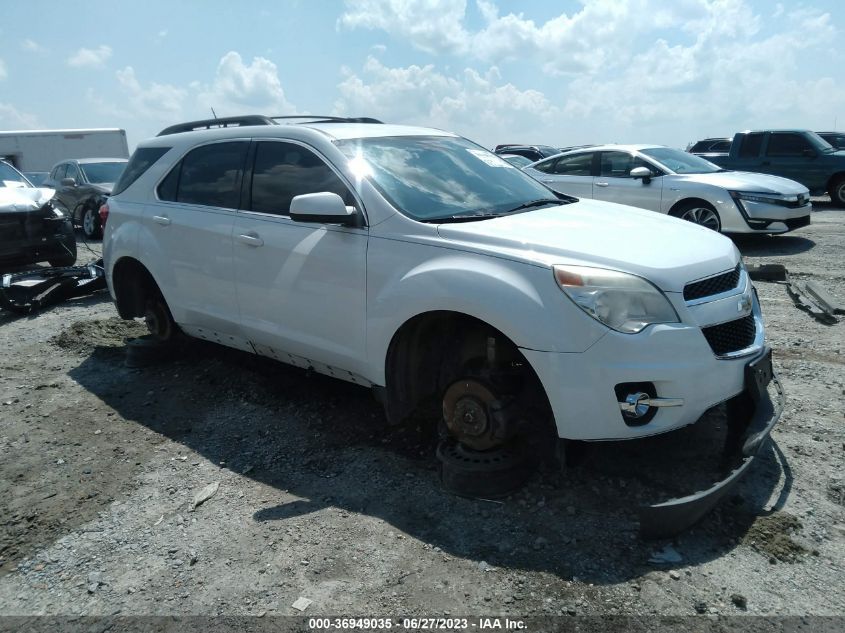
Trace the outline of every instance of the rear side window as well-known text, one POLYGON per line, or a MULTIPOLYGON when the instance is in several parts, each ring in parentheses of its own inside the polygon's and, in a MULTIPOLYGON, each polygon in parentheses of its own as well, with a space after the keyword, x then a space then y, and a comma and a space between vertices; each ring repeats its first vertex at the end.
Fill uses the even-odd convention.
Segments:
POLYGON ((168 147, 156 147, 152 148, 140 148, 135 151, 126 166, 121 176, 113 189, 112 195, 116 195, 122 192, 140 177, 144 173, 162 156, 171 149, 168 147))
POLYGON ((289 214, 290 204, 294 196, 311 193, 326 192, 335 193, 342 197, 347 205, 354 205, 354 199, 348 188, 328 165, 313 152, 299 145, 285 142, 274 142, 266 141, 257 143, 251 187, 251 201, 250 210, 281 215, 289 214))
POLYGON ((739 158, 755 158, 759 155, 763 137, 763 133, 753 133, 751 134, 747 134, 742 140, 739 153, 739 158))
POLYGON ((537 164, 533 166, 533 169, 545 173, 550 173, 556 161, 554 160, 547 160, 537 164))
POLYGON ((240 201, 240 190, 245 159, 249 145, 248 141, 236 141, 209 144, 199 147, 186 154, 162 182, 158 189, 158 197, 163 200, 217 207, 236 209, 240 201))
POLYGON ((556 162, 551 172, 557 175, 576 176, 590 176, 594 153, 593 152, 563 157, 556 162))

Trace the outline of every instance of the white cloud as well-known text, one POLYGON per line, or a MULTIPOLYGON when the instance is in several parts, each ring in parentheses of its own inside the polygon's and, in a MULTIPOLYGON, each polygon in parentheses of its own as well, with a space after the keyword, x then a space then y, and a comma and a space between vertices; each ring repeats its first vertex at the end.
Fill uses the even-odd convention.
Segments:
POLYGON ((6 103, 0 102, 0 129, 12 130, 19 129, 37 129, 43 127, 36 116, 16 109, 13 105, 6 103))
POLYGON ((128 99, 130 108, 133 113, 139 116, 159 120, 177 117, 182 113, 183 104, 187 96, 187 90, 172 85, 153 82, 143 85, 138 80, 133 67, 129 66, 116 72, 116 76, 122 90, 128 99))
POLYGON ((6 68, 5 63, 1 58, 0 60, 0 80, 2 80, 6 78, 8 74, 6 68))
POLYGON ((46 48, 37 42, 31 39, 27 38, 21 42, 21 49, 27 52, 42 54, 49 52, 46 48))
POLYGON ((466 0, 346 0, 346 10, 338 20, 338 26, 351 29, 360 28, 386 31, 408 39, 418 48, 432 53, 445 52, 460 52, 465 48, 466 32, 461 24, 466 10, 466 0))
POLYGON ((268 59, 256 56, 249 65, 244 64, 241 54, 231 50, 223 56, 218 65, 215 76, 210 85, 194 85, 199 91, 197 98, 202 109, 206 111, 212 107, 219 116, 241 114, 249 112, 273 115, 293 114, 297 110, 287 99, 283 90, 276 65, 268 59))
POLYGON ((105 45, 101 45, 95 49, 80 48, 76 53, 67 59, 67 64, 72 67, 87 67, 96 68, 104 66, 105 62, 111 57, 112 53, 111 47, 105 45))
POLYGON ((552 123, 558 111, 541 92, 534 90, 521 90, 512 84, 502 82, 498 69, 492 67, 484 75, 470 68, 458 74, 447 75, 437 71, 433 65, 390 68, 371 56, 367 61, 360 75, 345 68, 346 77, 338 86, 340 97, 335 105, 335 113, 350 116, 372 116, 396 123, 424 125, 452 130, 486 144, 492 144, 496 139, 508 134, 517 134, 552 123))

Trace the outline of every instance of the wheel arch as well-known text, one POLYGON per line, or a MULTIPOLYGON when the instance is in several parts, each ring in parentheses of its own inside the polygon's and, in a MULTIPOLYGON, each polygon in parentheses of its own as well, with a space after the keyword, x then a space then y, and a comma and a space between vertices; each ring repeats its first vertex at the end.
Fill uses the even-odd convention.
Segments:
POLYGON ((159 287, 152 274, 139 260, 129 256, 123 256, 114 265, 111 276, 111 281, 118 313, 121 318, 128 319, 143 316, 146 298, 159 287))
POLYGON ((830 195, 832 204, 836 204, 837 200, 834 198, 834 194, 833 190, 836 185, 841 182, 845 180, 845 171, 841 171, 833 174, 829 179, 826 186, 826 192, 830 195))
POLYGON ((703 204, 717 212, 716 206, 705 198, 694 196, 690 196, 681 199, 675 202, 669 210, 668 214, 675 217, 679 214, 682 209, 691 205, 698 204, 703 204))
POLYGON ((496 352, 519 359, 536 380, 548 403, 548 398, 535 370, 511 337, 484 320, 466 313, 449 310, 432 310, 410 317, 397 329, 390 341, 385 358, 385 385, 382 394, 387 419, 392 424, 400 424, 411 418, 439 416, 441 404, 438 396, 444 386, 442 382, 454 365, 455 360, 473 354, 485 353, 490 338, 494 339, 496 352))

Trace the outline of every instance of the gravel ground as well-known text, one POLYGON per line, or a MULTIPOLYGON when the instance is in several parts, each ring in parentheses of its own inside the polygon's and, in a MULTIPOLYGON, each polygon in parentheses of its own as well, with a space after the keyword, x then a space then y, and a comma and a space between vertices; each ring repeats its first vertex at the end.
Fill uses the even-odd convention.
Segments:
MULTIPOLYGON (((642 541, 637 535, 634 505, 660 486, 687 486, 689 464, 665 457, 673 449, 689 460, 691 450, 709 446, 724 424, 719 409, 688 430, 640 443, 606 443, 584 447, 561 479, 535 477, 524 491, 502 502, 461 499, 440 491, 433 459, 433 437, 424 428, 388 429, 369 391, 209 344, 191 343, 174 358, 152 367, 135 370, 124 365, 125 341, 144 332, 140 323, 119 321, 107 294, 72 301, 28 318, 0 314, 4 346, 0 366, 0 615, 295 614, 294 601, 307 597, 306 615, 628 614, 694 614, 845 615, 845 485, 843 481, 845 386, 845 323, 823 326, 793 306, 781 284, 757 283, 777 367, 789 400, 772 442, 735 494, 694 528, 672 541, 642 541)), ((821 202, 810 226, 788 235, 737 240, 748 262, 784 262, 796 278, 815 280, 845 302, 845 213, 821 202)), ((80 261, 91 259, 81 246, 80 261)))

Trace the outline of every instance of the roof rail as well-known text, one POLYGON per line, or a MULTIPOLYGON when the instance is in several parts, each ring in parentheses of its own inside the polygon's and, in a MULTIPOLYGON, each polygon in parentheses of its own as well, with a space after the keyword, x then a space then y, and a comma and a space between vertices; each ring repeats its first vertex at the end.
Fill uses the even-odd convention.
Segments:
POLYGON ((200 120, 177 124, 168 127, 161 131, 157 136, 163 136, 202 129, 210 129, 214 127, 220 127, 222 128, 229 127, 265 125, 277 125, 272 117, 268 117, 261 115, 245 115, 243 116, 226 117, 200 120))
POLYGON ((305 119, 312 119, 311 123, 343 122, 346 123, 384 124, 381 120, 369 117, 341 117, 326 115, 287 115, 285 116, 274 116, 269 118, 275 121, 278 120, 305 119))

